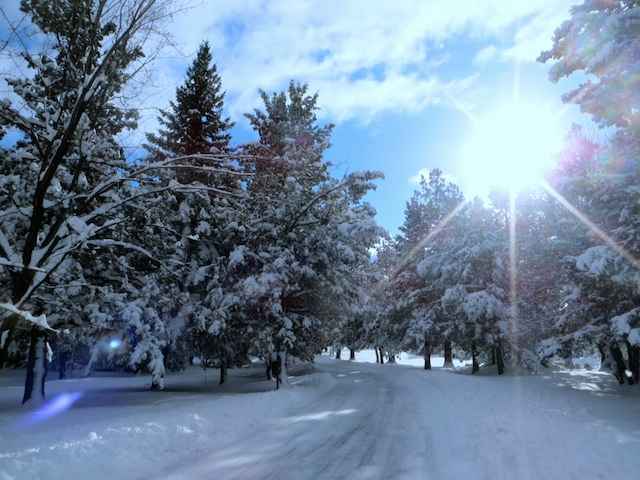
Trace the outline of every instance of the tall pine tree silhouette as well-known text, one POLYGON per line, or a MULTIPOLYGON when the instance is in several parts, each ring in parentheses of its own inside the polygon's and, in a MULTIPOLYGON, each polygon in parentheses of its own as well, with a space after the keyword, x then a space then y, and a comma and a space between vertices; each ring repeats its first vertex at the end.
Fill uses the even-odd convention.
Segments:
MULTIPOLYGON (((234 123, 224 115, 223 109, 225 93, 222 89, 222 82, 216 66, 212 61, 212 55, 210 45, 206 41, 201 44, 193 64, 188 68, 184 84, 177 88, 175 101, 171 101, 169 110, 161 110, 158 119, 161 126, 157 134, 147 134, 148 143, 145 147, 155 159, 188 155, 227 152, 231 136, 229 132, 234 123)), ((177 173, 178 180, 184 183, 199 179, 199 172, 180 168, 177 173)))

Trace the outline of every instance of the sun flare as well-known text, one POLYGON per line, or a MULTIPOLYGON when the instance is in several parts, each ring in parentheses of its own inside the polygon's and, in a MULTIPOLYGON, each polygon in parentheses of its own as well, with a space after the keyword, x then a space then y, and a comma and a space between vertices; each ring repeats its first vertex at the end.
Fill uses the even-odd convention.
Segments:
POLYGON ((464 142, 462 155, 463 169, 469 183, 478 194, 487 194, 492 188, 507 189, 513 191, 518 191, 538 183, 543 179, 544 175, 554 163, 561 148, 564 130, 559 123, 559 115, 550 108, 540 105, 513 102, 502 106, 486 114, 473 119, 471 136, 464 142))

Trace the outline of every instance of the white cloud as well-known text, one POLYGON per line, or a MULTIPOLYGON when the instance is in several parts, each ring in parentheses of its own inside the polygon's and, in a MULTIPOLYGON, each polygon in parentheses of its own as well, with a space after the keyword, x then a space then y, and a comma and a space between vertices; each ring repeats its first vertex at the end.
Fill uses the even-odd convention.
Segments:
POLYGON ((566 9, 552 10, 542 12, 534 18, 520 27, 514 36, 513 45, 502 53, 507 60, 528 61, 532 61, 536 59, 543 50, 548 50, 551 46, 551 39, 556 28, 567 18, 566 9))
POLYGON ((482 0, 461 3, 444 0, 389 2, 385 0, 318 1, 304 0, 227 0, 203 3, 176 19, 171 29, 183 51, 193 52, 201 38, 210 38, 214 43, 216 56, 223 74, 224 83, 232 98, 229 108, 235 118, 255 106, 257 87, 269 90, 282 87, 291 77, 309 82, 312 88, 321 92, 320 100, 327 114, 337 120, 368 117, 382 111, 409 111, 418 109, 458 92, 463 84, 471 86, 469 78, 460 78, 450 82, 442 81, 438 71, 442 52, 437 47, 455 35, 463 34, 491 44, 480 53, 478 60, 488 61, 499 54, 492 39, 499 38, 504 57, 534 60, 541 49, 548 46, 553 29, 567 16, 569 6, 577 0, 530 0, 526 1, 482 0), (366 74, 374 68, 385 73, 376 76, 366 74), (352 78, 359 71, 364 77, 352 78), (528 51, 538 49, 532 56, 528 51))
POLYGON ((487 63, 496 58, 498 51, 497 47, 493 45, 489 45, 489 46, 482 48, 475 56, 473 61, 474 65, 483 65, 487 63))
MULTIPOLYGON (((450 74, 444 79, 439 69, 446 67, 447 41, 456 36, 464 35, 481 45, 489 45, 476 55, 477 62, 490 61, 495 58, 535 60, 538 51, 549 46, 551 32, 567 14, 569 6, 577 0, 530 0, 526 1, 478 0, 471 2, 452 2, 448 0, 422 0, 390 2, 386 0, 203 0, 183 0, 190 7, 174 16, 165 26, 175 38, 175 48, 166 49, 154 65, 154 73, 139 103, 144 107, 165 107, 183 78, 184 67, 190 62, 200 42, 206 38, 213 44, 215 59, 222 74, 229 112, 236 121, 257 105, 257 89, 273 90, 281 88, 292 78, 308 82, 313 90, 318 90, 324 113, 336 121, 357 118, 365 121, 378 113, 388 111, 416 111, 434 103, 447 103, 451 97, 461 100, 477 79, 471 70, 455 79, 450 74)), ((154 111, 144 110, 141 124, 144 130, 155 128, 154 111)))

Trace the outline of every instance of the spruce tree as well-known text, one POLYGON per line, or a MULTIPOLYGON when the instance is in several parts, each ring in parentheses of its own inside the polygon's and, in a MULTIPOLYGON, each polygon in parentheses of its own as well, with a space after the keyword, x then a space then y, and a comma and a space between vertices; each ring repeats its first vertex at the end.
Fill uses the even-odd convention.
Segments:
POLYGON ((188 68, 184 84, 177 88, 175 101, 170 102, 169 110, 160 110, 159 120, 161 127, 158 134, 147 134, 148 144, 144 146, 156 157, 162 158, 186 155, 205 154, 227 151, 231 137, 229 131, 233 125, 229 118, 224 117, 223 109, 225 93, 222 89, 221 78, 217 71, 208 42, 203 42, 192 65, 188 68))

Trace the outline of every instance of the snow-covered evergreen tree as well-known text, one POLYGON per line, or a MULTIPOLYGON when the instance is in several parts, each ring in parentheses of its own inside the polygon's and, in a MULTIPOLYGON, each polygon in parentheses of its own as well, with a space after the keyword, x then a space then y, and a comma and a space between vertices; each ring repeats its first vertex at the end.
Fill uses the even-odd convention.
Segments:
MULTIPOLYGON (((187 71, 184 84, 177 88, 175 101, 170 102, 169 110, 160 110, 159 122, 161 127, 157 134, 148 134, 146 148, 150 151, 152 158, 157 159, 212 153, 227 152, 231 136, 229 132, 234 123, 224 113, 224 99, 225 93, 222 89, 222 82, 215 63, 212 63, 212 53, 208 42, 203 42, 200 46, 195 59, 187 71)), ((177 173, 179 182, 188 183, 195 179, 206 177, 206 171, 180 169, 177 173)))
POLYGON ((572 8, 571 17, 555 32, 553 48, 541 54, 540 61, 557 60, 550 70, 553 82, 578 72, 593 76, 563 97, 565 101, 577 104, 602 127, 614 127, 616 132, 609 146, 586 159, 586 165, 578 164, 580 175, 569 178, 559 189, 560 193, 576 191, 583 202, 574 206, 584 213, 600 228, 592 228, 592 244, 574 255, 570 267, 574 284, 567 297, 568 312, 561 319, 560 330, 564 335, 552 337, 543 344, 544 353, 551 354, 567 344, 588 340, 602 349, 604 364, 615 363, 616 377, 624 383, 627 365, 632 372, 632 382, 640 381, 640 326, 636 312, 640 305, 638 294, 640 244, 638 198, 640 179, 637 160, 640 149, 638 77, 635 73, 640 69, 638 54, 640 47, 635 25, 640 8, 636 1, 616 0, 605 2, 588 0, 572 8), (625 347, 627 364, 621 350, 621 344, 625 347))
MULTIPOLYGON (((398 239, 400 251, 409 256, 413 249, 422 244, 422 249, 428 246, 423 244, 427 237, 439 223, 463 201, 463 194, 455 183, 448 181, 442 171, 438 169, 429 170, 428 177, 421 176, 419 189, 415 190, 411 198, 407 203, 404 214, 404 223, 399 227, 400 233, 398 239)), ((414 256, 420 253, 415 251, 414 256)))
POLYGON ((116 134, 135 125, 135 112, 121 108, 113 101, 129 77, 130 70, 142 57, 141 42, 158 17, 154 0, 141 0, 116 13, 103 2, 86 0, 82 2, 25 0, 20 6, 36 27, 46 34, 51 44, 50 51, 42 54, 24 54, 33 76, 8 80, 9 85, 22 102, 20 109, 8 101, 0 101, 0 125, 20 131, 21 137, 0 155, 2 178, 0 248, 0 256, 4 269, 8 269, 8 288, 2 292, 5 309, 15 313, 2 321, 3 352, 15 329, 26 320, 33 324, 24 401, 42 399, 46 372, 47 326, 43 315, 51 313, 52 307, 39 294, 47 284, 54 284, 72 268, 72 253, 98 242, 106 246, 116 226, 126 221, 121 207, 136 195, 125 184, 129 168, 115 139, 116 134))
POLYGON ((244 204, 245 243, 238 245, 229 259, 236 276, 236 291, 245 317, 254 338, 252 349, 265 349, 256 353, 265 356, 279 352, 309 359, 319 351, 319 339, 329 332, 335 319, 325 299, 331 297, 334 308, 346 307, 358 294, 356 282, 359 266, 369 261, 369 250, 380 232, 373 219, 374 210, 361 200, 379 174, 370 172, 352 174, 340 180, 331 177, 323 154, 329 144, 331 125, 319 126, 316 119, 317 95, 307 95, 307 86, 292 83, 287 92, 270 95, 262 93, 265 108, 248 116, 260 138, 258 144, 248 147, 261 153, 250 168, 255 172, 248 182, 249 197, 244 204))
POLYGON ((446 238, 441 230, 445 221, 463 203, 463 196, 459 188, 447 179, 439 169, 430 170, 428 177, 422 177, 419 189, 415 191, 405 210, 405 219, 394 246, 388 245, 381 253, 382 266, 386 271, 387 282, 385 300, 387 316, 384 322, 386 334, 385 344, 397 352, 403 349, 425 352, 425 368, 430 368, 430 353, 436 343, 444 346, 447 367, 451 361, 451 340, 444 331, 436 333, 434 322, 436 311, 434 307, 439 300, 440 293, 434 296, 417 271, 417 266, 428 253, 439 247, 446 238))
POLYGON ((200 256, 216 256, 214 246, 197 244, 198 234, 215 236, 209 223, 212 216, 221 224, 229 220, 222 214, 204 207, 215 203, 219 211, 226 211, 227 201, 212 202, 213 195, 229 195, 229 190, 239 188, 238 173, 226 167, 230 162, 228 153, 210 153, 160 159, 140 165, 128 162, 115 136, 135 126, 136 112, 121 107, 114 100, 143 59, 142 43, 153 30, 162 12, 154 0, 133 1, 112 10, 105 1, 43 2, 23 1, 22 9, 48 38, 49 52, 25 56, 35 75, 7 81, 24 104, 19 110, 8 101, 0 102, 0 125, 21 132, 19 139, 1 150, 0 249, 3 318, 0 326, 2 363, 25 326, 31 323, 24 402, 43 398, 48 335, 54 327, 71 328, 78 338, 94 338, 87 343, 96 352, 106 334, 125 338, 128 328, 122 321, 123 306, 139 304, 142 315, 137 316, 137 339, 120 353, 133 356, 130 365, 155 371, 153 384, 159 387, 167 354, 175 367, 184 364, 184 327, 191 300, 175 287, 177 281, 195 275, 202 262, 190 270, 193 249, 200 256), (175 181, 175 170, 206 173, 206 180, 189 183, 175 181), (143 293, 146 286, 154 292, 152 296, 143 293), (40 392, 33 396, 35 384, 40 392))

